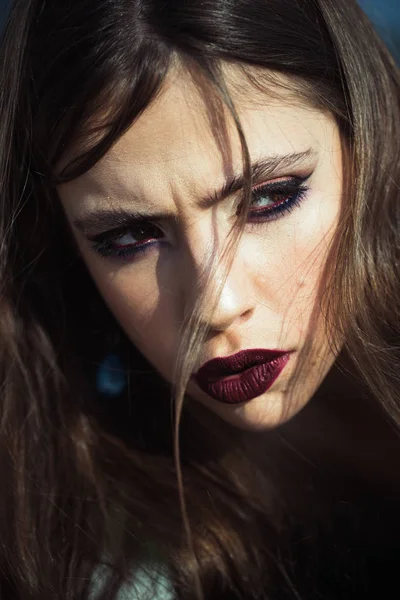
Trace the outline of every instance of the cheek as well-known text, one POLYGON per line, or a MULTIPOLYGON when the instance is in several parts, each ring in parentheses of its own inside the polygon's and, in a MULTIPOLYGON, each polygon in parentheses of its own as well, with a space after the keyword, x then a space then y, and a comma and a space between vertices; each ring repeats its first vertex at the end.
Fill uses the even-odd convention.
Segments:
POLYGON ((89 270, 103 298, 113 314, 129 338, 142 353, 149 360, 165 375, 170 368, 170 358, 174 353, 170 351, 177 344, 174 324, 176 320, 176 303, 171 285, 167 286, 161 286, 155 268, 147 264, 146 270, 135 267, 126 266, 113 270, 101 263, 89 259, 87 262, 89 270))
POLYGON ((328 197, 320 195, 316 199, 316 208, 307 207, 299 221, 291 250, 291 255, 288 261, 291 266, 289 275, 293 288, 293 308, 296 314, 299 332, 304 335, 314 329, 319 328, 322 324, 320 320, 321 301, 326 291, 326 274, 330 267, 328 261, 333 238, 337 229, 340 207, 340 195, 336 194, 328 197))
POLYGON ((323 292, 324 282, 323 277, 333 237, 337 227, 340 208, 340 191, 327 197, 316 193, 304 202, 303 206, 288 218, 272 224, 264 238, 258 235, 258 267, 256 271, 255 284, 257 288, 257 295, 260 300, 267 298, 269 308, 282 319, 282 334, 285 339, 287 334, 293 336, 295 329, 300 337, 304 337, 316 323, 312 324, 312 319, 319 306, 319 300, 323 292))

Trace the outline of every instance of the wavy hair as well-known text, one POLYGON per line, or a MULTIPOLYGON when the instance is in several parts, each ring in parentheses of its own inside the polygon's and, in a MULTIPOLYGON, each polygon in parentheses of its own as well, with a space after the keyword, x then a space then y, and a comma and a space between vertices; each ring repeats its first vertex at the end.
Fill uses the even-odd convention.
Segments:
MULTIPOLYGON (((56 0, 14 0, 1 45, 0 84, 0 460, 0 596, 33 600, 112 599, 140 564, 164 564, 178 598, 261 599, 279 589, 282 597, 298 597, 290 555, 292 524, 286 481, 278 473, 291 471, 286 449, 271 442, 265 461, 255 461, 256 435, 248 445, 246 435, 184 401, 186 384, 207 330, 201 318, 205 294, 201 295, 184 324, 175 384, 171 390, 125 337, 99 295, 70 237, 56 192, 58 184, 73 179, 92 167, 155 99, 176 60, 211 90, 212 111, 227 106, 241 137, 248 206, 251 181, 246 143, 235 107, 227 91, 222 66, 227 63, 238 65, 251 79, 252 67, 260 70, 263 88, 285 77, 295 95, 334 115, 351 156, 347 192, 350 201, 337 234, 326 316, 345 339, 345 348, 370 394, 385 406, 397 424, 399 420, 400 246, 399 158, 400 154, 400 80, 394 61, 354 0, 56 0), (129 374, 128 391, 112 402, 98 396, 92 376, 112 336, 119 331, 129 374), (94 591, 93 580, 100 564, 107 567, 104 585, 94 591), (174 411, 171 419, 171 391, 174 411)), ((232 252, 246 217, 244 211, 232 236, 232 252)))

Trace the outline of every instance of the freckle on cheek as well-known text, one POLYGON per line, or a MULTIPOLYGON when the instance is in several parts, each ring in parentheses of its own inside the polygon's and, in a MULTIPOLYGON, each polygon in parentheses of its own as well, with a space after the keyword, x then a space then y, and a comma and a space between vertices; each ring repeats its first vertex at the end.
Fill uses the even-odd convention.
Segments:
POLYGON ((303 278, 300 278, 298 282, 298 286, 299 288, 303 288, 305 285, 305 278, 301 277, 303 278))

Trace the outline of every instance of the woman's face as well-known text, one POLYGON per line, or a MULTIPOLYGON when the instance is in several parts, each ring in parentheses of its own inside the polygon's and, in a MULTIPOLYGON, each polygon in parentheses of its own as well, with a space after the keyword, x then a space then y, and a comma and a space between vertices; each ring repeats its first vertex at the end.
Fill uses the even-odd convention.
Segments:
MULTIPOLYGON (((202 269, 211 256, 219 262, 207 292, 207 307, 204 316, 211 329, 202 347, 196 370, 213 358, 230 357, 243 350, 266 349, 283 351, 279 360, 264 364, 264 381, 250 393, 245 401, 233 384, 233 404, 227 404, 230 378, 224 371, 218 394, 210 383, 201 387, 195 379, 189 382, 188 395, 234 425, 253 431, 277 426, 296 414, 309 400, 336 359, 330 348, 319 306, 324 290, 322 276, 341 207, 342 185, 342 150, 338 129, 332 117, 299 101, 282 97, 274 100, 251 87, 246 78, 236 73, 230 89, 246 136, 254 174, 254 190, 250 215, 228 271, 228 258, 221 256, 240 203, 242 160, 240 141, 232 120, 227 115, 225 131, 215 125, 211 109, 205 105, 204 95, 184 74, 171 74, 161 94, 92 170, 58 189, 60 198, 83 258, 99 290, 130 339, 167 381, 171 381, 179 348, 182 323, 203 285, 202 269), (295 380, 293 374, 303 358, 307 358, 295 380), (210 310, 222 285, 214 313, 210 310)), ((276 357, 262 353, 263 359, 276 357)))

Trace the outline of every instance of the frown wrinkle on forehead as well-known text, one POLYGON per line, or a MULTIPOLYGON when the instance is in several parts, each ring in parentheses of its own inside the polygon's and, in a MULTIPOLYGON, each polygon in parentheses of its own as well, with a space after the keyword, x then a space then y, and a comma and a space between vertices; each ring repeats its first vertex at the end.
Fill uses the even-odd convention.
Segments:
MULTIPOLYGON (((159 222, 176 219, 174 213, 149 211, 144 200, 132 194, 127 201, 126 209, 118 210, 114 208, 101 208, 89 211, 81 217, 74 220, 75 227, 81 232, 90 233, 109 228, 116 228, 128 215, 136 220, 143 219, 151 219, 159 222)), ((297 167, 304 165, 308 166, 310 161, 316 158, 316 152, 311 148, 305 151, 282 156, 270 156, 255 161, 251 163, 252 180, 255 185, 265 180, 276 177, 286 169, 297 167)), ((241 191, 244 185, 244 173, 238 173, 224 181, 221 187, 200 198, 196 203, 197 207, 201 210, 207 210, 232 194, 241 191)), ((117 206, 121 199, 110 199, 117 206)))

